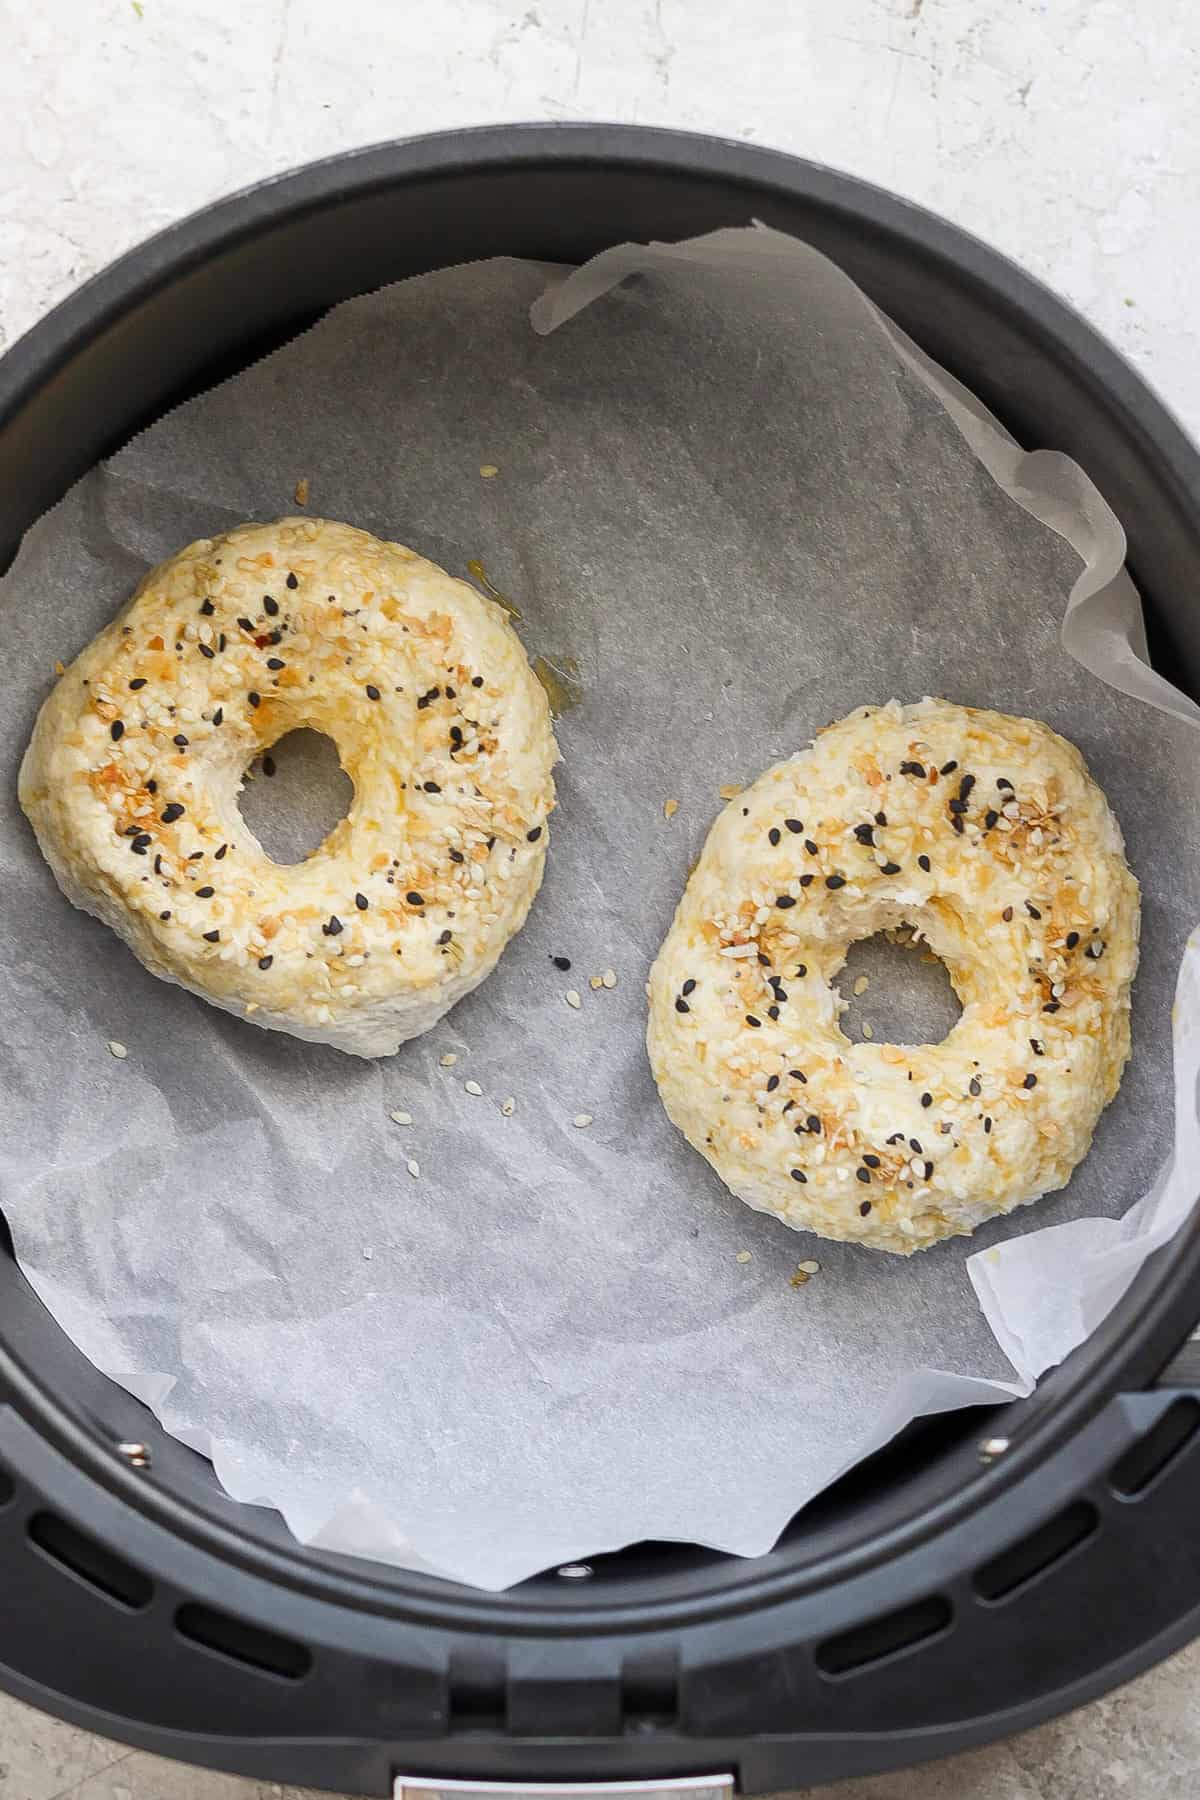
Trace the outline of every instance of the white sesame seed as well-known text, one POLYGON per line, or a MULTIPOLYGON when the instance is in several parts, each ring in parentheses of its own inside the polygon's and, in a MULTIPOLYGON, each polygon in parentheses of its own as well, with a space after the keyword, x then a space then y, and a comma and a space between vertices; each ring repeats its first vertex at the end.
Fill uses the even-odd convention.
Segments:
POLYGON ((740 1264, 744 1264, 749 1263, 752 1259, 752 1253, 747 1250, 741 1250, 736 1255, 735 1260, 740 1264))
POLYGON ((593 1115, 585 1112, 576 1114, 573 1120, 574 1126, 579 1129, 585 1129, 593 1123, 593 1115))
POLYGON ((811 1276, 819 1272, 821 1264, 814 1260, 801 1261, 797 1266, 798 1272, 811 1276))
POLYGON ((409 1173, 414 1179, 419 1177, 420 1173, 420 1166, 416 1159, 409 1158, 406 1165, 409 1173))
POLYGON ((394 1110, 389 1113, 390 1119, 397 1124, 403 1126, 411 1126, 413 1122, 412 1116, 409 1112, 402 1110, 394 1110))
POLYGON ((455 1065, 457 1061, 457 1054, 450 1052, 446 1052, 439 1058, 440 1066, 445 1067, 451 1067, 455 1065))
POLYGON ((861 1027, 862 1035, 864 1038, 869 1040, 873 1038, 873 1029, 869 1022, 863 1022, 861 1027))
POLYGON ((594 991, 601 989, 603 984, 601 975, 595 974, 589 977, 589 987, 594 991))
POLYGON ((869 977, 865 975, 861 975, 856 980, 853 986, 853 993, 856 997, 866 991, 869 985, 869 977))
POLYGON ((474 1096, 482 1096, 483 1090, 481 1086, 477 1081, 472 1080, 468 1080, 464 1083, 465 1091, 474 1096))
POLYGON ((514 1097, 510 1096, 503 1101, 500 1108, 501 1113, 505 1117, 511 1117, 515 1110, 516 1103, 514 1097))
POLYGON ((567 1005, 574 1009, 579 1009, 581 1006, 581 998, 579 994, 576 990, 572 989, 566 991, 564 997, 567 1005))
POLYGON ((126 1046, 118 1040, 109 1040, 107 1047, 114 1058, 121 1060, 125 1059, 128 1055, 128 1051, 126 1046))
POLYGON ((615 971, 611 968, 607 968, 603 973, 602 978, 603 987, 607 990, 611 990, 615 988, 617 984, 617 976, 615 971))

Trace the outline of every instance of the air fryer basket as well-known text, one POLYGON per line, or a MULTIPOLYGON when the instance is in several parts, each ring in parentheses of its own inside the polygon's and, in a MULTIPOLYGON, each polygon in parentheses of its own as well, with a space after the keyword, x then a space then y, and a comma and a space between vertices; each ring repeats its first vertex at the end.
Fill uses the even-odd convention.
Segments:
MULTIPOLYGON (((731 1775, 745 1791, 803 1785, 917 1760, 1027 1725, 1124 1678, 1200 1630, 1200 1387, 1190 1390, 1186 1355, 1161 1374, 1193 1324, 1200 1221, 1153 1258, 1099 1332, 1021 1404, 918 1425, 802 1513, 772 1555, 747 1563, 680 1546, 646 1544, 495 1596, 297 1546, 273 1514, 229 1502, 204 1463, 77 1354, 33 1297, 0 1239, 0 1684, 44 1709, 166 1754, 262 1777, 384 1795, 399 1774, 422 1785, 653 1782, 731 1775)), ((1118 357, 1056 298, 972 238, 882 192, 804 162, 720 141, 619 127, 534 126, 456 133, 346 155, 251 189, 158 236, 79 291, 0 360, 0 567, 27 528, 89 466, 168 406, 255 358, 344 297, 417 272, 498 253, 573 263, 623 239, 678 238, 755 218, 804 237, 833 257, 893 318, 989 404, 1023 443, 1046 443, 1078 456, 1124 522, 1158 665, 1185 689, 1200 689, 1200 459, 1160 403, 1118 357)))

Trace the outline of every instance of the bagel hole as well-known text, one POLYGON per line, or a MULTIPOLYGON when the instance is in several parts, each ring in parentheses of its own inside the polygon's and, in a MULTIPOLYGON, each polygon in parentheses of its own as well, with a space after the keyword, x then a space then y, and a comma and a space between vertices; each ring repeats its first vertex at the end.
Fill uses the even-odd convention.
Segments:
POLYGON ((944 964, 924 944, 913 939, 910 928, 900 927, 890 932, 881 932, 853 944, 834 984, 847 1004, 840 1021, 842 1031, 854 1042, 868 1036, 875 1042, 908 1045, 936 1044, 945 1038, 960 1018, 962 1010, 944 964), (860 994, 853 991, 865 979, 867 984, 860 994))
POLYGON ((252 761, 238 803, 243 818, 269 858, 280 865, 295 865, 311 855, 348 813, 354 794, 353 784, 342 767, 334 741, 318 731, 302 729, 287 734, 252 761))

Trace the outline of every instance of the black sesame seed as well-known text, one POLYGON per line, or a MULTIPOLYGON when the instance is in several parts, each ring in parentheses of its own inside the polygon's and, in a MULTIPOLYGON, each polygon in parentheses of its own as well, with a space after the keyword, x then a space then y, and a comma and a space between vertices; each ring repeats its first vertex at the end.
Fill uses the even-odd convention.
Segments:
POLYGON ((795 973, 795 979, 804 979, 807 974, 807 965, 801 963, 797 965, 795 973))
POLYGON ((149 834, 141 833, 131 841, 130 848, 133 853, 145 856, 151 841, 149 834))
POLYGON ((205 941, 212 943, 218 942, 220 938, 220 933, 218 928, 202 934, 205 941))
POLYGON ((997 779, 996 785, 998 789, 1010 791, 1014 791, 1013 784, 1009 779, 1001 777, 997 779))
POLYGON ((1035 1055, 1040 1056, 1044 1055, 1044 1048, 1040 1040, 1032 1037, 1029 1041, 1035 1055))
POLYGON ((550 958, 557 969, 563 972, 569 971, 571 967, 570 959, 564 956, 557 955, 550 958))
POLYGON ((959 785, 959 797, 965 800, 969 795, 971 791, 976 784, 976 777, 972 774, 968 773, 963 775, 959 785))
POLYGON ((422 784, 424 792, 431 793, 440 793, 441 789, 438 783, 431 781, 427 781, 422 784))
POLYGON ((887 823, 887 816, 883 811, 879 811, 874 816, 874 823, 880 827, 886 827, 887 823))
POLYGON ((690 1007, 687 1001, 680 996, 675 998, 675 1009, 678 1013, 685 1014, 690 1012, 690 1007))
POLYGON ((860 1216, 865 1217, 871 1213, 872 1209, 872 1204, 869 1200, 865 1200, 860 1203, 859 1208, 860 1216))
POLYGON ((778 845, 781 840, 781 831, 776 827, 771 827, 768 833, 769 842, 773 847, 778 845))
POLYGON ((927 1181, 932 1178, 934 1171, 934 1166, 933 1162, 929 1160, 925 1160, 923 1164, 924 1178, 927 1181))
POLYGON ((211 599, 205 598, 201 604, 199 611, 203 616, 211 616, 215 613, 215 608, 211 599))
POLYGON ((204 852, 201 850, 197 850, 191 853, 190 853, 187 859, 189 862, 202 859, 204 852))
POLYGON ((251 690, 247 696, 248 702, 251 708, 257 708, 260 704, 261 700, 261 696, 257 691, 251 690))
POLYGON ((685 996, 690 994, 694 991, 697 984, 695 978, 689 978, 683 983, 682 992, 685 996))
POLYGON ((341 934, 344 928, 342 922, 339 917, 335 914, 330 916, 329 921, 322 927, 323 935, 336 936, 341 934))
POLYGON ((780 1084, 780 1078, 778 1074, 773 1074, 769 1079, 767 1085, 767 1093, 776 1091, 780 1084))
POLYGON ((795 906, 796 902, 795 898, 786 894, 776 896, 775 904, 777 908, 783 909, 787 909, 795 906))
POLYGON ((754 1028, 761 1028, 761 1020, 753 1014, 749 1013, 745 1015, 746 1023, 754 1028))
POLYGON ((948 803, 949 812, 955 815, 965 813, 968 809, 968 802, 960 798, 950 799, 948 803))
POLYGON ((1037 1084, 1037 1076, 1032 1073, 1028 1073, 1024 1078, 1022 1085, 1027 1090, 1032 1090, 1037 1084))
POLYGON ((214 659, 216 653, 212 647, 201 642, 198 646, 200 654, 207 659, 214 659))
POLYGON ((1040 920, 1042 915, 1039 909, 1030 901, 1026 899, 1025 904, 1025 909, 1031 918, 1036 920, 1040 920))
POLYGON ((184 815, 185 809, 181 803, 169 803, 160 816, 161 820, 164 824, 170 824, 184 815))
POLYGON ((985 1134, 990 1134, 992 1127, 992 1120, 990 1116, 985 1116, 983 1123, 985 1134))
POLYGON ((162 875, 162 861, 161 854, 156 854, 154 861, 154 871, 156 875, 162 875))
POLYGON ((279 611, 278 602, 272 597, 268 595, 263 597, 263 608, 267 615, 272 617, 277 615, 279 611))
POLYGON ((985 813, 984 819, 985 829, 990 831, 997 823, 1000 815, 993 809, 988 809, 985 813))
POLYGON ((790 1172, 792 1179, 802 1184, 806 1184, 807 1178, 803 1171, 797 1168, 793 1168, 790 1172))
POLYGON ((124 733, 125 727, 122 721, 118 719, 113 721, 110 726, 110 735, 113 741, 119 741, 124 733))
POLYGON ((268 777, 273 777, 276 772, 277 766, 272 756, 268 753, 263 755, 262 760, 262 770, 264 775, 268 777))
POLYGON ((477 676, 472 678, 471 685, 475 688, 481 688, 484 684, 484 680, 482 676, 477 676))
POLYGON ((464 857, 462 853, 456 849, 449 849, 449 856, 451 861, 457 864, 463 863, 464 857))
POLYGON ((1012 905, 1004 907, 1001 916, 1004 922, 1011 922, 1014 915, 1012 905))
POLYGON ((357 909, 363 911, 368 910, 369 902, 367 897, 360 892, 356 892, 354 898, 357 909))
POLYGON ((836 890, 846 885, 846 878, 839 874, 832 874, 826 878, 825 885, 832 890, 836 890))
POLYGON ((811 1134, 820 1135, 822 1130, 821 1120, 819 1116, 815 1114, 809 1114, 805 1122, 807 1129, 811 1134))
POLYGON ((197 888, 195 891, 196 897, 205 899, 213 897, 215 891, 211 884, 197 888))
POLYGON ((909 1137, 909 1146, 914 1153, 919 1155, 923 1154, 923 1148, 921 1142, 914 1137, 909 1137))
POLYGON ((955 759, 950 759, 940 767, 939 773, 943 776, 946 776, 957 770, 958 764, 955 759))
POLYGON ((812 839, 806 839, 804 847, 807 853, 814 856, 819 854, 819 847, 812 839))
POLYGON ((928 1092, 922 1093, 920 1102, 923 1108, 929 1108, 932 1104, 932 1094, 928 1092))
POLYGON ((214 713, 212 717, 212 724, 218 728, 223 722, 223 708, 218 708, 214 713))
POLYGON ((854 836, 859 843, 870 847, 874 847, 874 828, 870 823, 865 823, 854 826, 854 836))
POLYGON ((921 778, 925 778, 926 772, 924 765, 917 761, 910 760, 901 762, 899 769, 899 773, 911 775, 921 778))
POLYGON ((379 701, 381 697, 380 690, 374 684, 366 684, 365 691, 369 699, 373 701, 379 701))
POLYGON ((865 1153, 862 1158, 863 1163, 870 1169, 878 1169, 881 1165, 881 1160, 878 1155, 871 1153, 865 1153))
POLYGON ((239 617, 237 621, 240 628, 249 633, 253 633, 254 629, 253 621, 246 617, 239 617))
POLYGON ((787 817, 784 821, 785 826, 788 831, 795 835, 799 835, 803 830, 803 821, 792 817, 787 817))
POLYGON ((881 873, 889 876, 900 872, 900 865, 892 861, 889 861, 881 866, 881 873))
POLYGON ((172 741, 179 749, 185 749, 188 745, 189 741, 185 734, 179 733, 174 735, 172 741))
POLYGON ((218 861, 223 860, 227 853, 229 847, 227 843, 223 843, 214 854, 214 859, 218 861))
POLYGON ((288 572, 286 579, 286 584, 289 589, 295 590, 298 586, 298 579, 294 573, 288 572))
POLYGON ((802 1084, 807 1084, 807 1079, 805 1074, 801 1071, 797 1069, 789 1069, 788 1074, 790 1079, 798 1080, 802 1084))
POLYGON ((258 958, 258 968, 264 971, 270 968, 273 962, 273 957, 270 953, 258 958))
POLYGON ((1051 1014, 1057 1013, 1061 1009, 1059 1001, 1051 1000, 1044 1005, 1042 1009, 1044 1013, 1051 1014))
POLYGON ((447 684, 444 691, 447 698, 454 699, 456 698, 456 690, 447 684))
POLYGON ((146 678, 138 678, 131 679, 128 685, 131 691, 138 691, 146 685, 146 678))
POLYGON ((954 831, 959 835, 963 835, 964 831, 964 822, 962 817, 958 814, 951 814, 951 821, 954 831))
POLYGON ((538 841, 542 834, 542 826, 538 825, 530 829, 526 834, 527 841, 531 843, 538 841))
POLYGON ((145 783, 147 793, 154 795, 157 791, 157 780, 151 779, 145 783))
POLYGON ((919 867, 926 872, 930 872, 931 868, 930 857, 926 854, 920 854, 917 859, 919 867))
POLYGON ((159 913, 159 917, 161 921, 167 921, 172 917, 170 910, 165 910, 159 913))
POLYGON ((1068 950, 1072 950, 1077 947, 1080 940, 1080 935, 1078 931, 1072 931, 1067 934, 1065 941, 1065 945, 1068 950))
POLYGON ((815 878, 812 874, 804 874, 799 877, 799 884, 802 888, 806 888, 812 884, 815 878))
POLYGON ((861 1183, 869 1184, 871 1180, 871 1174, 869 1168, 861 1167, 856 1170, 856 1177, 861 1183))
POLYGON ((969 1082, 969 1094, 973 1097, 979 1097, 982 1090, 980 1080, 976 1077, 972 1077, 969 1082))
POLYGON ((407 903, 416 907, 424 906, 424 900, 421 894, 415 890, 407 891, 406 897, 407 903))
POLYGON ((768 1009, 768 1016, 773 1020, 778 1020, 780 1013, 780 1009, 778 1005, 771 1005, 768 1009))
POLYGON ((267 668, 273 671, 282 670, 286 665, 284 659, 277 657, 268 657, 266 664, 267 668))

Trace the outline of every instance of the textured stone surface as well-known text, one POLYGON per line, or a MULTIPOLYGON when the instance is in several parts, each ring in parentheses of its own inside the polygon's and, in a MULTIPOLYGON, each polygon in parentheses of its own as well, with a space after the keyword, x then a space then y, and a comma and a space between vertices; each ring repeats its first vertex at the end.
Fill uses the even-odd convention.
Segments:
MULTIPOLYGON (((238 0, 53 0, 39 7, 0 0, 0 349, 112 256, 188 210, 261 176, 351 145, 454 125, 532 118, 609 118, 703 130, 785 148, 846 168, 940 210, 995 244, 1068 296, 1146 372, 1193 430, 1200 431, 1200 319, 1191 292, 1200 263, 1200 13, 1182 0, 866 0, 781 5, 772 0, 478 0, 238 0)), ((1200 1793, 1200 1651, 1189 1651, 1112 1697, 1005 1744, 923 1769, 820 1791, 843 1800, 1150 1800, 1200 1793)), ((0 1800, 300 1800, 300 1791, 186 1770, 108 1743, 0 1698, 0 1800)))

